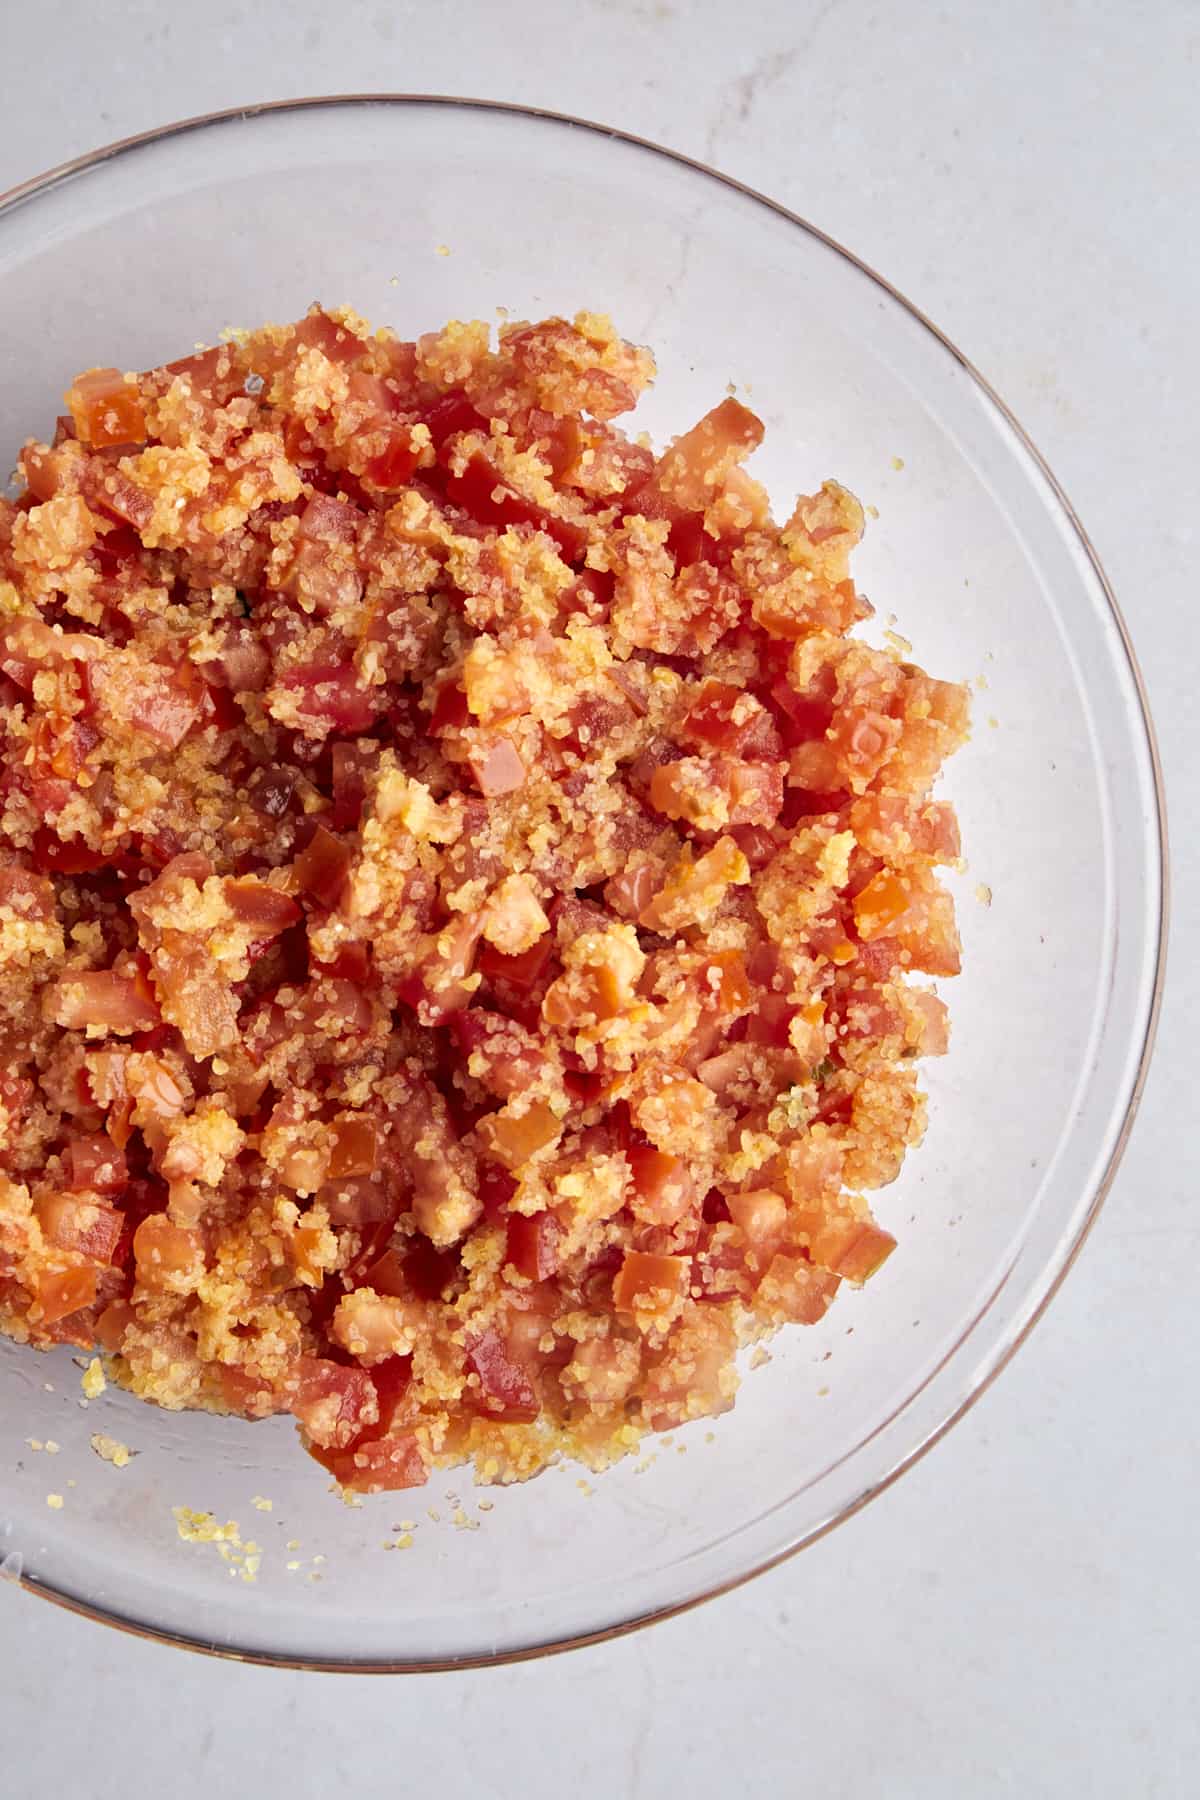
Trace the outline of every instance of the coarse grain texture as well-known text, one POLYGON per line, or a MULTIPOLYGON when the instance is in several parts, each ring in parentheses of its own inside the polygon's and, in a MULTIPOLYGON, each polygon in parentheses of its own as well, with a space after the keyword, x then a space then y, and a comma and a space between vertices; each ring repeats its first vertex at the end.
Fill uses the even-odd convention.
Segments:
POLYGON ((658 1431, 730 1406, 738 1348, 786 1323, 816 1322, 843 1281, 864 1282, 894 1247, 862 1194, 893 1179, 924 1121, 915 1060, 947 1048, 943 1002, 909 977, 958 971, 954 909, 934 870, 960 855, 954 812, 928 789, 967 729, 966 691, 849 635, 870 610, 849 572, 863 509, 832 480, 800 499, 781 526, 743 463, 763 437, 757 416, 728 397, 657 457, 616 427, 653 375, 653 361, 595 314, 502 326, 454 322, 414 343, 319 309, 136 376, 101 368, 76 377, 51 442, 23 446, 20 498, 0 501, 0 1327, 25 1343, 100 1349, 111 1378, 160 1406, 296 1416, 306 1445, 345 1489, 398 1489, 466 1460, 483 1482, 525 1479, 563 1452, 599 1469, 658 1431))

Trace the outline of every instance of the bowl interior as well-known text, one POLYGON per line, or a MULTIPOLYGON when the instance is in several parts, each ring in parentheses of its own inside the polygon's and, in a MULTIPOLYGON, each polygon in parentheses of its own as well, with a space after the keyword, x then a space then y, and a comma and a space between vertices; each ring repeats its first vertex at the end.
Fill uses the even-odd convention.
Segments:
POLYGON ((638 418, 658 441, 691 423, 735 382, 767 424, 756 466, 780 507, 832 474, 877 508, 856 569, 877 610, 873 634, 895 627, 931 673, 977 683, 974 741, 951 765, 943 789, 958 805, 969 867, 956 880, 966 973, 945 987, 955 1028, 951 1056, 928 1069, 930 1132, 876 1208, 901 1248, 864 1293, 843 1295, 820 1327, 784 1334, 745 1383, 735 1411, 595 1480, 567 1467, 521 1489, 475 1493, 465 1477, 343 1508, 287 1425, 165 1415, 112 1391, 84 1406, 73 1360, 0 1347, 0 1551, 35 1584, 149 1629, 247 1654, 328 1663, 426 1663, 504 1655, 613 1629, 727 1584, 813 1535, 881 1484, 960 1408, 1019 1338, 1067 1263, 1119 1145, 1151 1021, 1159 945, 1159 841, 1152 750, 1124 642, 1094 565, 1035 457, 975 377, 913 313, 841 252, 765 203, 665 154, 594 129, 514 111, 412 102, 335 104, 227 118, 130 148, 0 210, 0 449, 7 465, 23 437, 47 432, 73 371, 99 362, 139 368, 180 355, 225 327, 293 317, 316 297, 413 334, 449 318, 602 310, 658 354, 660 375, 638 418), (181 1543, 171 1510, 181 1505, 238 1524, 236 1540, 181 1543), (138 1454, 120 1469, 92 1454, 92 1433, 118 1438, 138 1454))

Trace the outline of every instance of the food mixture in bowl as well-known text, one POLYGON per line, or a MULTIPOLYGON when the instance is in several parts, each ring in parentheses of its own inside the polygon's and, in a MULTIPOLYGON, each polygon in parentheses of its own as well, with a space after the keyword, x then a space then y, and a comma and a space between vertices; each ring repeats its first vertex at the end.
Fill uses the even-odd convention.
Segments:
POLYGON ((843 1280, 861 1284, 894 1248, 861 1196, 892 1180, 923 1125, 916 1059, 946 1049, 944 1004, 910 975, 952 976, 960 964, 952 903, 933 871, 959 854, 954 811, 928 790, 967 728, 966 692, 848 634, 871 610, 849 575, 863 509, 833 481, 801 499, 781 526, 743 463, 763 436, 755 413, 728 397, 659 456, 615 426, 653 376, 653 360, 594 315, 501 327, 455 323, 414 343, 316 308, 295 326, 271 326, 139 376, 96 368, 76 378, 51 443, 23 447, 18 500, 0 500, 0 1329, 33 1345, 101 1345, 116 1380, 161 1406, 296 1416, 306 1445, 345 1487, 417 1486, 433 1466, 471 1460, 482 1480, 525 1478, 562 1452, 601 1467, 656 1431, 730 1406, 739 1347, 785 1323, 820 1319, 843 1280))

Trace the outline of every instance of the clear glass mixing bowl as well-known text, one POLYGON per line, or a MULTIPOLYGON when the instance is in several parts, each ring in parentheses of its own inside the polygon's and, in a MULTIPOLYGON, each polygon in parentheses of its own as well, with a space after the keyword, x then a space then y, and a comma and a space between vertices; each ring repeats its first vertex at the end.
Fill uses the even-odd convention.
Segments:
POLYGON ((503 1659, 607 1636, 711 1596, 811 1541, 884 1487, 960 1415, 1021 1341, 1072 1261, 1114 1170, 1143 1078, 1162 971, 1164 846, 1157 762, 1138 677, 1116 607, 1077 520, 1022 432, 962 356, 885 283, 798 218, 713 172, 632 138, 552 115, 457 100, 370 97, 284 105, 197 120, 115 146, 26 185, 0 202, 0 453, 48 427, 72 372, 96 363, 143 367, 181 354, 226 326, 294 317, 317 296, 413 334, 448 318, 608 309, 627 335, 654 345, 661 370, 640 422, 661 440, 743 383, 769 429, 755 467, 781 503, 833 474, 878 508, 855 572, 932 673, 979 681, 974 740, 948 771, 971 866, 957 881, 966 973, 948 988, 955 1028, 951 1055, 929 1069, 929 1137, 877 1206, 901 1247, 864 1293, 843 1295, 821 1326, 777 1338, 768 1364, 748 1375, 734 1412, 585 1484, 574 1467, 480 1499, 465 1476, 344 1508, 282 1419, 259 1424, 163 1413, 111 1390, 85 1407, 72 1357, 0 1348, 0 1555, 29 1590, 137 1631, 247 1658, 338 1668, 412 1668, 503 1659), (172 1509, 181 1505, 238 1524, 238 1543, 181 1542, 172 1509), (118 1469, 88 1447, 97 1432, 138 1452, 118 1469))

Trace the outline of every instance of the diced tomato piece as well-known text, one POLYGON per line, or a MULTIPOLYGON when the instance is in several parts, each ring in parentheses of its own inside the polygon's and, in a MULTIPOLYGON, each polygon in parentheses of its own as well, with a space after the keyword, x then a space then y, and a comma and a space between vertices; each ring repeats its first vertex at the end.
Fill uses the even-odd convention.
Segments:
POLYGON ((704 958, 698 972, 700 993, 703 1005, 712 1007, 720 1014, 730 1016, 745 1012, 752 1003, 752 991, 742 953, 736 950, 714 952, 704 958))
POLYGON ((303 911, 291 896, 254 876, 224 881, 224 897, 232 912, 241 922, 254 926, 256 938, 268 938, 277 936, 300 919, 303 911))
POLYGON ((87 1190, 102 1194, 120 1193, 128 1184, 128 1170, 124 1153, 115 1146, 107 1134, 102 1132, 77 1136, 69 1140, 63 1153, 64 1163, 71 1187, 77 1191, 87 1190))
POLYGON ((97 1317, 95 1325, 95 1341, 98 1346, 111 1354, 119 1352, 122 1346, 126 1330, 135 1320, 136 1315, 133 1306, 126 1300, 117 1300, 106 1307, 97 1317))
POLYGON ((116 721, 146 735, 166 749, 175 750, 200 718, 205 685, 190 664, 185 663, 172 667, 161 665, 144 668, 141 681, 131 697, 126 687, 117 688, 106 682, 101 691, 102 705, 116 721))
POLYGON ((896 1239, 870 1221, 855 1220, 831 1226, 813 1235, 810 1244, 810 1252, 815 1263, 855 1285, 861 1285, 878 1270, 896 1248, 896 1239))
POLYGON ((511 1170, 519 1170, 539 1151, 555 1141, 561 1135, 562 1125, 546 1102, 536 1101, 518 1117, 506 1108, 489 1115, 479 1123, 479 1134, 489 1153, 511 1170))
POLYGON ((299 887, 326 907, 336 909, 344 898, 353 861, 353 852, 346 843, 319 824, 307 848, 302 851, 293 864, 293 875, 299 887))
POLYGON ((330 360, 343 366, 351 364, 364 355, 367 347, 351 330, 320 309, 314 309, 292 329, 295 343, 306 348, 317 349, 330 360))
POLYGON ((243 377, 235 351, 231 345, 222 344, 163 365, 163 372, 173 378, 184 378, 195 396, 203 396, 223 405, 243 386, 243 377))
POLYGON ((613 1286, 613 1304, 617 1311, 650 1314, 670 1312, 676 1301, 686 1293, 691 1267, 691 1257, 654 1254, 630 1250, 625 1256, 613 1286))
POLYGON ((412 1379, 412 1358, 407 1356, 395 1356, 375 1365, 371 1371, 371 1380, 375 1389, 379 1414, 377 1430, 381 1437, 391 1431, 408 1395, 412 1379))
POLYGON ((867 942, 888 932, 908 911, 912 898, 910 887, 901 877, 885 869, 874 877, 855 898, 853 904, 856 925, 860 936, 867 942))
POLYGON ((533 1215, 511 1214, 508 1219, 506 1261, 521 1274, 534 1281, 548 1280, 558 1269, 559 1251, 563 1230, 555 1216, 548 1211, 533 1215))
POLYGON ((110 859, 106 853, 92 848, 81 839, 60 839, 50 828, 42 826, 35 832, 32 851, 34 866, 41 871, 70 875, 94 872, 109 865, 110 859))
MULTIPOLYGON (((223 1364, 220 1370, 220 1382, 224 1403, 232 1412, 251 1419, 262 1418, 287 1410, 286 1400, 274 1392, 270 1384, 261 1377, 237 1365, 223 1364)), ((99 1323, 104 1324, 107 1314, 99 1323)), ((111 1348, 119 1348, 119 1343, 111 1348)))
POLYGON ((477 430, 488 431, 488 421, 472 404, 460 390, 449 390, 423 411, 422 419, 428 429, 435 447, 440 450, 451 436, 477 430))
POLYGON ((945 1054, 949 1046, 948 1012, 945 1003, 933 993, 910 989, 907 994, 908 1019, 905 1030, 906 1040, 918 1056, 945 1054))
POLYGON ((827 735, 827 741, 841 769, 859 791, 878 774, 890 757, 902 733, 902 723, 870 706, 854 704, 837 709, 827 735))
POLYGON ((325 1206, 334 1230, 362 1230, 367 1227, 382 1224, 391 1225, 400 1209, 400 1201, 386 1183, 363 1176, 344 1177, 327 1182, 318 1192, 318 1200, 325 1206))
POLYGON ((333 799, 332 823, 335 831, 355 830, 359 825, 366 796, 367 781, 378 765, 380 750, 375 743, 357 743, 352 741, 335 743, 331 752, 333 799))
POLYGON ((527 524, 543 531, 552 538, 568 561, 579 559, 587 545, 587 534, 583 527, 559 515, 546 512, 514 491, 483 454, 476 452, 470 458, 462 475, 449 477, 446 482, 447 496, 476 519, 501 526, 527 524))
POLYGON ((711 680, 705 682, 685 717, 679 733, 681 742, 700 749, 710 748, 729 752, 738 757, 776 759, 781 755, 782 739, 766 708, 750 694, 728 683, 711 680))
POLYGON ((428 1470, 415 1432, 362 1439, 350 1449, 312 1449, 311 1453, 332 1473, 339 1484, 350 1492, 371 1493, 399 1491, 423 1486, 428 1481, 428 1470))
POLYGON ((834 990, 833 1001, 839 1041, 865 1039, 881 1040, 901 1034, 904 1029, 904 1017, 896 1003, 868 981, 859 979, 834 990))
POLYGON ((133 1247, 138 1283, 151 1291, 172 1292, 191 1283, 203 1264, 203 1242, 196 1231, 173 1224, 164 1213, 148 1215, 138 1226, 134 1234, 133 1247))
POLYGON ((97 449, 119 444, 136 444, 144 441, 146 434, 145 415, 137 386, 114 367, 89 370, 77 377, 65 396, 79 439, 97 449))
POLYGON ((471 1073, 491 1093, 506 1099, 528 1090, 542 1072, 545 1053, 535 1038, 517 1023, 501 1014, 470 1006, 453 1014, 446 1023, 456 1045, 467 1061, 471 1073))
POLYGON ((289 1408, 315 1445, 323 1448, 348 1449, 369 1427, 378 1423, 379 1411, 377 1395, 370 1374, 364 1369, 346 1366, 321 1357, 303 1356, 298 1361, 289 1399, 289 1408))
POLYGON ((341 944, 334 959, 329 963, 313 964, 314 972, 347 981, 361 988, 369 982, 372 966, 370 945, 360 940, 347 940, 341 944))
POLYGON ((39 1325, 48 1326, 68 1317, 93 1304, 96 1296, 97 1274, 95 1266, 77 1265, 57 1270, 49 1269, 39 1272, 37 1286, 37 1302, 40 1312, 39 1325))
POLYGON ((664 883, 664 873, 653 863, 644 863, 620 872, 609 880, 605 887, 605 898, 609 906, 622 917, 637 920, 647 908, 664 883))
POLYGON ((373 1120, 362 1116, 351 1116, 335 1121, 331 1133, 331 1146, 327 1168, 327 1177, 333 1181, 346 1176, 371 1174, 379 1167, 379 1146, 377 1126, 373 1120))
POLYGON ((100 1031, 128 1034, 153 1028, 161 1021, 161 1013, 149 984, 140 972, 122 973, 114 970, 84 972, 60 978, 50 989, 52 1013, 55 1022, 67 1029, 81 1030, 90 1027, 100 1031))
POLYGON ((961 848, 957 819, 950 804, 890 794, 869 794, 854 802, 850 812, 850 824, 860 844, 872 855, 897 860, 916 858, 942 863, 952 862, 959 856, 961 848))
POLYGON ((352 504, 335 499, 323 494, 316 494, 309 501, 299 519, 299 532, 301 537, 314 541, 331 544, 352 542, 365 515, 352 504))
POLYGON ((647 1145, 633 1145, 624 1152, 632 1174, 634 1192, 630 1207, 636 1217, 649 1225, 668 1226, 675 1224, 696 1202, 696 1190, 686 1164, 678 1157, 647 1145))
POLYGON ((119 1212, 96 1195, 69 1194, 52 1192, 42 1196, 38 1203, 37 1212, 44 1236, 60 1249, 76 1252, 100 1263, 111 1261, 122 1234, 123 1220, 119 1212))
POLYGON ((468 761, 481 793, 487 798, 495 798, 522 788, 526 780, 526 771, 515 745, 508 736, 498 735, 488 739, 481 739, 469 753, 468 761))
POLYGON ((361 686, 352 664, 320 662, 295 668, 288 673, 287 682, 297 689, 296 707, 305 717, 324 724, 330 729, 346 733, 364 732, 374 723, 385 703, 381 690, 361 686))
POLYGON ((721 829, 728 825, 773 825, 783 805, 786 765, 778 762, 755 762, 733 757, 719 756, 691 757, 657 766, 650 779, 650 803, 668 818, 682 820, 703 830, 721 829))
POLYGON ((223 630, 221 654, 204 666, 218 686, 223 687, 231 693, 260 692, 268 685, 271 665, 269 653, 258 637, 249 621, 228 623, 223 630))
POLYGON ((493 1417, 508 1421, 528 1421, 537 1417, 540 1409, 538 1396, 528 1371, 511 1357, 503 1339, 497 1330, 490 1328, 469 1344, 466 1355, 467 1365, 479 1381, 479 1410, 493 1417))
POLYGON ((772 1251, 779 1246, 787 1226, 787 1204, 782 1196, 770 1190, 754 1190, 728 1195, 727 1204, 731 1219, 743 1233, 749 1245, 760 1254, 772 1251))
POLYGON ((555 942, 549 934, 545 934, 527 950, 517 955, 505 955, 493 945, 485 942, 481 945, 475 966, 487 980, 505 982, 523 991, 528 991, 535 987, 555 952, 555 942))
POLYGON ((716 498, 725 475, 760 444, 765 431, 761 419, 733 397, 725 399, 688 432, 679 437, 661 459, 655 476, 658 486, 669 494, 680 506, 702 510, 716 498))
POLYGON ((465 689, 457 679, 447 679, 438 684, 428 727, 432 733, 439 735, 449 729, 460 729, 472 722, 465 689))
POLYGON ((796 1323, 811 1324, 818 1322, 828 1308, 838 1285, 838 1277, 830 1271, 816 1267, 799 1254, 779 1253, 773 1259, 759 1288, 759 1300, 781 1317, 796 1323))
POLYGON ((418 466, 419 448, 414 442, 411 431, 407 426, 399 426, 389 433, 385 445, 365 465, 362 478, 372 487, 385 492, 397 490, 407 484, 418 466))

